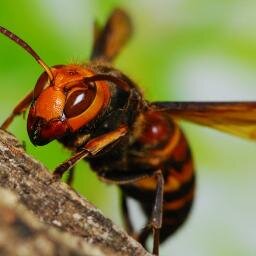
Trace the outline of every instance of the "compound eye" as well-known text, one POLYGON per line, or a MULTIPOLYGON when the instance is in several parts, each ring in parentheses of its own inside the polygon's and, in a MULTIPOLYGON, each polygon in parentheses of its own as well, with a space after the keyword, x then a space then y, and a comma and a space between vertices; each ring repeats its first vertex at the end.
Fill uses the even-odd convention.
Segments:
POLYGON ((94 88, 84 89, 78 88, 80 89, 73 90, 68 94, 67 99, 64 110, 64 112, 67 118, 69 118, 80 115, 82 113, 91 105, 96 95, 96 89, 94 88))
POLYGON ((44 89, 50 85, 50 82, 48 74, 45 72, 43 72, 37 81, 36 85, 34 89, 34 99, 38 98, 38 97, 44 89))

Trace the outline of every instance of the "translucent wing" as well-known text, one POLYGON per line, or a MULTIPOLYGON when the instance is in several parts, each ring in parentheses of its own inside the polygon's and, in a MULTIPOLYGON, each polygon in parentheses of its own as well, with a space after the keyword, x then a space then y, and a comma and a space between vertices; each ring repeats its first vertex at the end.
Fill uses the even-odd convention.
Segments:
POLYGON ((151 104, 152 108, 157 111, 163 111, 168 113, 175 118, 187 120, 198 124, 207 126, 245 138, 256 140, 256 102, 155 102, 151 104))
POLYGON ((94 32, 94 44, 91 59, 103 59, 108 61, 112 61, 116 56, 119 52, 122 47, 123 47, 130 37, 132 32, 132 27, 130 19, 126 12, 120 9, 115 9, 110 16, 102 30, 95 23, 94 32))

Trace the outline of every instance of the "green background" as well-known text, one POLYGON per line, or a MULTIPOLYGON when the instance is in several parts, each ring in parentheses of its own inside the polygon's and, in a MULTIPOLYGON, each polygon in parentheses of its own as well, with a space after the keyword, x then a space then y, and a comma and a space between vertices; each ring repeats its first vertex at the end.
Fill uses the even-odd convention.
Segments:
MULTIPOLYGON (((152 100, 256 100, 256 2, 252 0, 171 0, 151 1, 147 0, 115 1, 50 0, 44 1, 21 1, 5 1, 1 3, 0 16, 0 24, 14 32, 30 44, 48 65, 62 64, 74 62, 87 62, 92 43, 92 25, 95 17, 102 25, 107 16, 115 6, 122 6, 130 13, 135 27, 133 38, 115 62, 115 66, 122 70, 142 87, 147 99, 152 100)), ((237 138, 191 124, 181 123, 193 149, 198 178, 197 198, 189 221, 175 236, 163 245, 161 255, 185 255, 208 256, 213 255, 256 256, 256 172, 255 143, 237 138)), ((33 87, 42 70, 26 52, 4 37, 0 35, 0 122, 4 120, 18 101, 33 87)), ((118 202, 119 193, 117 188, 100 183, 84 162, 78 164, 75 188, 97 206, 116 223, 121 224, 118 202)), ((26 130, 26 121, 20 117, 14 121, 9 130, 26 142, 27 151, 51 169, 69 157, 69 152, 56 142, 43 147, 35 147, 29 142, 26 130)), ((134 219, 138 220, 138 211, 134 209, 134 219)))

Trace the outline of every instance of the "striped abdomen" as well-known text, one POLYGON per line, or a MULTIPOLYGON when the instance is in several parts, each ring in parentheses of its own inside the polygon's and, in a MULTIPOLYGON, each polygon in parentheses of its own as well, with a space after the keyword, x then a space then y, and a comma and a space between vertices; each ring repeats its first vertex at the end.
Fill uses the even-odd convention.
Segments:
MULTIPOLYGON (((164 189, 163 222, 160 237, 160 241, 162 242, 175 231, 186 219, 191 208, 194 196, 195 184, 195 180, 192 157, 185 137, 181 130, 173 120, 169 116, 164 113, 156 112, 149 112, 144 115, 144 126, 140 135, 130 150, 131 157, 128 159, 133 162, 132 166, 137 170, 130 170, 138 172, 142 171, 162 170, 165 182, 164 189)), ((147 178, 130 185, 120 186, 125 194, 138 200, 141 205, 143 210, 149 219, 152 212, 156 186, 156 182, 155 178, 147 178)))

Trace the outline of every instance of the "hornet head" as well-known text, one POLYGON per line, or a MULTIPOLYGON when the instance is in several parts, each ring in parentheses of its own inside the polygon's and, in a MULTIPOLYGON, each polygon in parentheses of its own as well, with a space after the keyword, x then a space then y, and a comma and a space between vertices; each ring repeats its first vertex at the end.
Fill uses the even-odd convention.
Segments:
POLYGON ((27 129, 31 142, 35 145, 44 145, 55 139, 58 139, 66 135, 77 131, 86 125, 98 115, 102 109, 107 104, 110 95, 108 85, 103 81, 94 82, 89 79, 95 77, 92 71, 82 66, 76 65, 59 65, 51 68, 52 80, 49 76, 47 72, 45 72, 39 77, 34 90, 34 98, 30 108, 27 125, 27 129))

